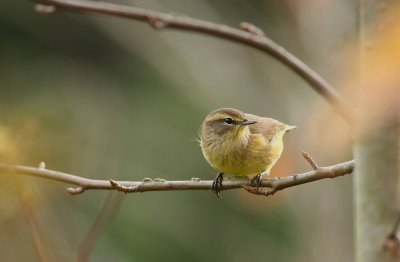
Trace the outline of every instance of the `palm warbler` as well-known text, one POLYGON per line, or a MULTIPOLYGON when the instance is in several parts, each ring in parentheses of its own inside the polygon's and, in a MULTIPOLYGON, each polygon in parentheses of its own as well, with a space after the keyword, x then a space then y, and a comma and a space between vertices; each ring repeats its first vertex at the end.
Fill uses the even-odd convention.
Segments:
POLYGON ((256 175, 252 180, 252 185, 259 187, 263 173, 269 175, 270 170, 280 157, 283 150, 283 137, 286 132, 297 127, 284 124, 277 120, 244 113, 238 110, 231 108, 222 108, 211 112, 207 116, 201 126, 200 143, 203 154, 209 164, 219 172, 212 185, 212 189, 220 198, 220 192, 222 187, 223 173, 240 176, 256 175))

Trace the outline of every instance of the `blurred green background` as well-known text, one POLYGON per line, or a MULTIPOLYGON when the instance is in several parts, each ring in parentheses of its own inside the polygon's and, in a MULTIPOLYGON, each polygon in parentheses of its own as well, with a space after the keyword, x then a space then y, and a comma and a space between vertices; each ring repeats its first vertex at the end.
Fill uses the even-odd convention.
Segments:
MULTIPOLYGON (((301 150, 309 152, 321 166, 335 164, 351 157, 348 151, 327 150, 320 147, 329 140, 315 113, 332 110, 302 79, 273 58, 244 46, 208 36, 170 30, 156 31, 144 23, 106 16, 59 12, 52 15, 40 15, 35 12, 33 1, 0 1, 0 126, 10 139, 19 139, 17 164, 36 166, 42 161, 46 162, 47 168, 90 178, 105 179, 140 180, 146 177, 182 180, 194 177, 213 179, 216 173, 204 160, 196 139, 199 126, 208 112, 218 107, 234 107, 246 112, 272 117, 300 127, 285 138, 285 153, 271 173, 275 176, 284 176, 311 170, 301 156, 301 150)), ((107 226, 91 254, 91 261, 333 261, 352 261, 352 217, 351 176, 296 187, 269 197, 256 197, 241 190, 225 191, 221 201, 211 192, 201 191, 159 192, 132 194, 114 193, 122 202, 113 220, 107 226)), ((241 21, 250 22, 263 29, 266 34, 308 64, 334 85, 340 82, 338 75, 347 58, 340 51, 354 38, 355 18, 355 4, 342 0, 275 1, 271 0, 243 1, 221 1, 144 0, 119 2, 169 13, 181 14, 237 27, 241 21)), ((90 191, 71 197, 64 189, 69 185, 22 175, 20 182, 24 184, 29 201, 42 230, 54 261, 70 261, 74 258, 78 245, 95 220, 110 192, 104 191, 90 191)), ((0 182, 0 261, 37 261, 34 245, 23 212, 24 208, 11 175, 1 174, 0 182)))

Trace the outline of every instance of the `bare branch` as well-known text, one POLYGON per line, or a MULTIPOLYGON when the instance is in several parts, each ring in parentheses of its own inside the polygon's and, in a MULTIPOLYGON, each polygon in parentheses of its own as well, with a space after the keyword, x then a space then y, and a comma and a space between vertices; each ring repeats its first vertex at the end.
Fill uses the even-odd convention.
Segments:
MULTIPOLYGON (((90 189, 117 190, 127 193, 131 193, 151 191, 190 190, 210 190, 213 180, 201 180, 197 178, 183 181, 168 181, 161 179, 145 179, 142 181, 126 181, 104 180, 98 180, 85 178, 47 169, 16 165, 10 166, 11 165, 0 164, 0 172, 12 172, 16 174, 30 175, 75 185, 78 187, 74 188, 67 188, 68 193, 74 195, 90 189)), ((265 187, 267 192, 262 195, 270 195, 283 189, 311 182, 322 179, 340 177, 352 173, 354 169, 354 160, 327 167, 320 167, 316 170, 308 172, 285 177, 266 178, 262 180, 260 187, 265 187)), ((222 184, 222 190, 234 189, 246 187, 246 190, 251 190, 251 180, 247 177, 227 177, 222 184)))
POLYGON ((351 112, 347 106, 341 99, 338 93, 330 84, 298 58, 270 39, 257 27, 248 23, 241 23, 242 30, 224 25, 214 23, 191 18, 185 16, 162 13, 130 6, 109 3, 98 1, 66 0, 34 0, 42 6, 36 9, 47 14, 55 11, 53 10, 65 10, 78 12, 97 13, 115 16, 141 21, 147 23, 157 30, 169 28, 197 32, 218 37, 247 45, 259 50, 272 56, 284 64, 291 69, 306 81, 316 91, 332 105, 344 118, 352 123, 351 112), (41 5, 46 5, 50 7, 46 9, 41 5))

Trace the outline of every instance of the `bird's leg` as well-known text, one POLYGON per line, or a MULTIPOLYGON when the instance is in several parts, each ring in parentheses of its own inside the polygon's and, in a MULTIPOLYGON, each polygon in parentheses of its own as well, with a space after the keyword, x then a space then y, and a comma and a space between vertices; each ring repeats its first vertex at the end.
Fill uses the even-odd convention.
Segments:
POLYGON ((213 192, 217 194, 218 198, 222 198, 221 197, 220 193, 222 189, 223 173, 224 172, 219 172, 215 179, 214 180, 212 184, 211 189, 213 192))

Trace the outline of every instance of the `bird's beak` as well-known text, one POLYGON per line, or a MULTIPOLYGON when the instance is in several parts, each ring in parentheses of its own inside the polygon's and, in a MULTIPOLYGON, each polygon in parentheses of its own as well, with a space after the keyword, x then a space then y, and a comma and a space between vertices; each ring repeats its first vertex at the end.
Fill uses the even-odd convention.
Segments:
POLYGON ((297 128, 297 126, 285 125, 285 131, 289 131, 297 128))
POLYGON ((257 123, 257 121, 249 120, 246 119, 242 122, 236 124, 239 125, 244 126, 251 125, 257 123))

